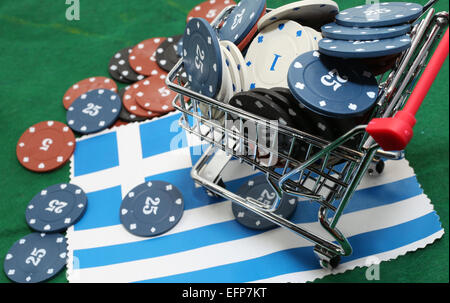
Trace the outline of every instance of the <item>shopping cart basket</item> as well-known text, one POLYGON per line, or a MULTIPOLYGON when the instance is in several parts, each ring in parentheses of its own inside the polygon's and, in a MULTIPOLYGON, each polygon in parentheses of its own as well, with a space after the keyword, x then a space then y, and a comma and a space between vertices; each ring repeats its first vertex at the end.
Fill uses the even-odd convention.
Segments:
MULTIPOLYGON (((181 80, 182 60, 173 68, 166 80, 168 87, 177 93, 173 103, 174 107, 182 113, 178 123, 183 129, 209 143, 209 147, 192 168, 191 175, 195 182, 206 188, 209 192, 222 197, 250 210, 264 218, 301 236, 314 243, 314 251, 319 258, 321 266, 325 268, 334 268, 339 264, 341 256, 349 256, 352 252, 352 247, 337 227, 341 215, 364 175, 368 172, 372 174, 382 173, 384 163, 382 159, 398 159, 402 157, 402 151, 412 137, 412 128, 415 122, 414 116, 444 61, 448 53, 448 29, 433 55, 432 52, 448 24, 448 12, 436 13, 432 5, 426 5, 422 15, 413 26, 411 34, 412 44, 410 48, 403 52, 392 69, 379 77, 379 96, 369 124, 357 126, 331 143, 311 134, 278 124, 193 91, 189 89, 189 83, 183 86, 181 80), (222 172, 231 159, 238 159, 242 165, 250 165, 253 169, 264 173, 268 181, 278 195, 278 200, 269 206, 254 199, 240 196, 226 189, 221 177, 222 172), (274 213, 280 205, 281 197, 286 194, 304 198, 320 204, 318 219, 322 228, 330 235, 333 241, 309 231, 274 213), (244 124, 249 121, 253 122, 257 129, 268 129, 279 138, 288 138, 289 148, 278 150, 277 144, 266 145, 244 134, 244 124), (304 155, 300 160, 293 152, 298 143, 306 147, 304 155), (213 120, 213 113, 222 112, 224 118, 219 121, 213 120), (269 156, 263 160, 258 156, 263 153, 269 156), (358 144, 345 144, 358 139, 358 144)), ((231 6, 222 11, 211 25, 216 28, 225 20, 235 6, 231 6)))

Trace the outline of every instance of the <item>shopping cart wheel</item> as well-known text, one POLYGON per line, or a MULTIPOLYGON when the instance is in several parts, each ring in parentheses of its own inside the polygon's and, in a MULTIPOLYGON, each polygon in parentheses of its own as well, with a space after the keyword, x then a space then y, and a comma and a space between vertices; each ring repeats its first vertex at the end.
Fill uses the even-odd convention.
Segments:
POLYGON ((320 261, 320 265, 322 268, 331 270, 336 268, 339 264, 341 260, 341 258, 339 255, 334 257, 329 260, 321 259, 320 261))
POLYGON ((314 249, 314 252, 319 259, 320 266, 325 269, 327 269, 331 270, 337 267, 339 264, 341 260, 341 256, 326 250, 318 245, 316 245, 314 249))
POLYGON ((385 167, 385 163, 384 160, 379 159, 375 159, 370 165, 368 169, 368 172, 370 176, 376 176, 382 174, 382 171, 383 173, 385 167))

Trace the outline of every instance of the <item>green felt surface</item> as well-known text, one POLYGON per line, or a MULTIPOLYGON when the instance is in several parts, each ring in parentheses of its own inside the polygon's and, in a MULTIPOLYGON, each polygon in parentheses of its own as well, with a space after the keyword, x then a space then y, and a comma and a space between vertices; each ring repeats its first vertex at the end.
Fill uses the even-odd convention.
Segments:
MULTIPOLYGON (((175 35, 183 32, 187 13, 199 0, 81 0, 81 20, 69 22, 65 18, 66 5, 64 0, 0 0, 0 204, 0 256, 1 264, 11 244, 30 232, 25 222, 24 213, 27 203, 39 190, 53 184, 69 181, 69 164, 57 171, 46 174, 37 174, 26 170, 18 163, 15 152, 17 140, 26 128, 40 121, 51 120, 65 121, 65 111, 62 105, 62 97, 68 87, 79 80, 93 76, 108 76, 107 69, 108 61, 115 51, 135 44, 150 37, 175 35)), ((449 117, 449 95, 448 58, 417 116, 418 122, 415 128, 415 136, 406 151, 406 155, 426 193, 433 203, 447 233, 449 225, 449 161, 449 117)), ((449 237, 446 233, 443 238, 430 246, 381 265, 381 282, 449 282, 449 237)), ((366 282, 364 269, 359 268, 342 274, 329 276, 317 282, 366 282)), ((347 1, 338 1, 341 9, 363 4, 364 1, 347 1)), ((448 1, 442 0, 435 6, 438 11, 449 9, 448 1)), ((276 7, 289 1, 268 0, 268 7, 276 7)), ((64 271, 50 282, 67 282, 64 271)), ((0 282, 9 281, 1 269, 0 282)))

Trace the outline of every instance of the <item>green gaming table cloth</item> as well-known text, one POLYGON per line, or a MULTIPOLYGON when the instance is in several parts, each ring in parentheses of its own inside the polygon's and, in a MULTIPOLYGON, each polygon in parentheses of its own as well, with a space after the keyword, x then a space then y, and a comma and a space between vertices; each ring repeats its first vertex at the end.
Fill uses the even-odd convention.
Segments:
MULTIPOLYGON (((152 37, 167 37, 183 33, 187 14, 200 1, 190 0, 134 0, 130 1, 114 0, 80 1, 80 20, 67 21, 66 10, 70 7, 64 1, 38 0, 1 0, 0 5, 0 200, 0 257, 2 264, 0 282, 9 282, 3 271, 3 260, 12 243, 31 232, 25 221, 24 211, 29 200, 40 190, 50 185, 69 181, 69 164, 51 173, 39 174, 28 171, 18 163, 15 152, 17 141, 26 128, 41 121, 54 120, 65 122, 65 110, 62 105, 62 97, 68 87, 82 79, 93 76, 108 76, 108 62, 112 55, 118 50, 152 37)), ((447 59, 417 116, 418 121, 414 129, 415 135, 406 150, 406 156, 425 192, 431 200, 446 232, 448 232, 449 213, 449 76, 447 59)), ((447 233, 432 245, 381 264, 379 282, 449 282, 449 238, 447 233)), ((364 267, 336 275, 330 275, 315 282, 367 282, 364 267)), ((337 1, 341 10, 363 4, 365 1, 337 1)), ((435 7, 436 11, 450 10, 448 1, 440 1, 435 7)), ((277 7, 290 2, 285 0, 268 0, 268 7, 277 7)), ((50 282, 67 282, 64 271, 50 282)), ((426 0, 414 1, 425 5, 426 0)))

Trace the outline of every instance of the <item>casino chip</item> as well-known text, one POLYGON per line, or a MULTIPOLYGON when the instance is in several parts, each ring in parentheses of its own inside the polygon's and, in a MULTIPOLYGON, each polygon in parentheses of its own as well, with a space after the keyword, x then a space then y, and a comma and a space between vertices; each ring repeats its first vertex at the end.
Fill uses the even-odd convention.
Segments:
POLYGON ((11 281, 19 283, 36 283, 45 281, 57 275, 66 265, 67 253, 67 244, 64 235, 58 234, 31 233, 14 243, 6 255, 4 262, 4 271, 6 275, 11 281))
POLYGON ((270 90, 281 95, 286 98, 289 102, 289 109, 286 109, 284 104, 280 105, 287 111, 292 110, 297 114, 296 115, 290 114, 291 116, 295 116, 297 117, 294 121, 298 130, 303 131, 310 133, 313 133, 314 128, 313 125, 318 122, 313 120, 315 119, 311 119, 311 112, 307 109, 300 103, 298 101, 292 94, 289 88, 277 87, 270 90))
POLYGON ((132 47, 128 47, 121 50, 114 55, 111 59, 109 65, 109 70, 113 72, 116 71, 122 76, 130 82, 134 83, 145 78, 145 76, 137 73, 131 68, 128 58, 132 52, 132 47))
MULTIPOLYGON (((228 67, 226 62, 226 58, 223 52, 223 48, 224 47, 220 46, 221 50, 222 66, 222 80, 221 87, 216 97, 217 100, 224 103, 228 103, 234 93, 233 90, 233 81, 231 76, 231 72, 228 67)), ((211 107, 211 112, 209 106, 203 103, 199 102, 198 106, 203 117, 207 117, 216 121, 222 122, 224 117, 224 111, 216 108, 217 107, 211 107)))
POLYGON ((23 133, 18 142, 16 148, 17 158, 22 165, 29 170, 36 172, 46 172, 54 170, 64 165, 70 158, 74 151, 76 142, 74 134, 67 125, 57 121, 45 121, 34 125, 29 128, 23 133))
MULTIPOLYGON (((233 89, 233 80, 231 74, 231 72, 227 65, 225 54, 223 54, 223 49, 225 48, 221 46, 222 66, 222 80, 221 87, 217 95, 217 100, 222 101, 220 102, 228 103, 231 98, 234 94, 233 89)), ((223 113, 223 110, 219 112, 223 113)))
POLYGON ((262 30, 267 26, 275 22, 282 20, 291 20, 299 22, 302 25, 317 28, 333 20, 335 15, 339 12, 339 8, 336 2, 329 0, 304 0, 295 2, 285 5, 273 10, 262 17, 258 22, 258 30, 262 30))
POLYGON ((183 35, 177 35, 179 36, 170 37, 163 41, 158 47, 156 51, 156 59, 158 66, 166 72, 170 72, 177 63, 181 57, 178 55, 179 41, 182 39, 183 35))
POLYGON ((116 53, 110 60, 109 64, 108 71, 111 77, 115 80, 122 83, 129 84, 133 83, 133 81, 129 80, 126 78, 120 73, 118 69, 119 61, 120 60, 116 59, 116 55, 118 57, 121 55, 116 53))
MULTIPOLYGON (((257 93, 251 92, 243 92, 235 94, 228 104, 269 121, 277 121, 280 125, 292 127, 295 127, 295 124, 291 117, 282 107, 277 104, 277 102, 258 93, 257 93)), ((291 140, 280 132, 277 134, 270 132, 266 128, 260 127, 258 129, 258 141, 260 146, 260 150, 264 147, 271 147, 276 144, 280 153, 288 154, 291 140)), ((272 159, 272 162, 260 162, 261 165, 268 166, 274 166, 279 159, 272 159)), ((250 138, 248 139, 255 141, 257 138, 250 138)))
POLYGON ((115 80, 122 83, 128 84, 133 83, 133 82, 127 79, 120 74, 117 70, 112 70, 110 69, 108 70, 111 77, 115 80))
MULTIPOLYGON (((243 53, 244 57, 248 49, 249 45, 253 40, 258 31, 257 29, 257 25, 255 24, 253 28, 251 29, 249 33, 237 46, 240 51, 242 51, 242 55, 243 53)), ((224 40, 222 41, 226 41, 228 40, 224 40)))
POLYGON ((36 231, 48 233, 63 232, 69 227, 75 224, 85 213, 87 206, 87 196, 81 188, 72 184, 58 184, 49 187, 41 191, 32 198, 27 207, 25 214, 26 220, 29 227, 36 231))
MULTIPOLYGON (((220 27, 219 34, 220 40, 226 40, 232 42, 238 46, 246 37, 251 36, 252 38, 256 31, 255 27, 258 21, 265 12, 266 6, 266 0, 241 0, 229 15, 221 28, 220 27)), ((245 48, 241 46, 240 49, 245 48)))
POLYGON ((245 60, 241 52, 237 46, 233 43, 228 41, 220 41, 221 45, 226 47, 226 48, 230 53, 233 58, 235 63, 237 64, 237 68, 239 72, 239 77, 241 81, 241 86, 242 90, 245 90, 249 88, 249 84, 247 82, 248 77, 249 79, 247 66, 245 60))
POLYGON ((281 94, 277 93, 275 90, 262 88, 256 88, 249 91, 258 94, 270 99, 271 100, 278 105, 291 117, 292 121, 294 121, 299 118, 296 112, 295 109, 286 97, 281 94))
POLYGON ((143 83, 148 79, 144 79, 132 85, 129 89, 125 91, 122 101, 123 105, 129 113, 138 117, 142 117, 151 119, 152 118, 159 116, 159 114, 144 109, 139 106, 136 101, 136 93, 138 88, 143 85, 143 83))
POLYGON ((194 7, 189 13, 187 17, 186 24, 193 18, 202 18, 211 23, 218 15, 221 12, 227 7, 231 5, 237 4, 232 0, 207 0, 194 7))
POLYGON ((422 14, 423 8, 420 4, 403 2, 385 2, 383 3, 379 3, 363 5, 347 9, 336 15, 336 23, 344 26, 369 27, 377 27, 395 25, 409 22, 417 18, 422 14))
POLYGON ((183 39, 183 61, 185 70, 187 74, 191 89, 209 97, 215 97, 220 89, 222 80, 222 57, 219 42, 215 32, 206 20, 199 18, 194 18, 189 21, 186 27, 183 39))
POLYGON ((397 37, 379 40, 355 41, 337 40, 326 38, 319 41, 319 51, 324 54, 335 57, 344 58, 368 58, 379 57, 393 54, 397 54, 407 49, 411 46, 411 38, 407 35, 397 37))
POLYGON ((330 23, 325 25, 321 29, 323 35, 327 38, 343 40, 367 40, 384 39, 401 36, 407 33, 411 30, 411 25, 407 24, 403 24, 395 26, 385 27, 376 27, 372 28, 368 27, 349 27, 340 25, 336 23, 330 23))
MULTIPOLYGON (((277 200, 277 195, 266 179, 265 175, 259 175, 242 185, 239 189, 237 193, 239 195, 246 198, 252 198, 267 205, 272 205, 277 200)), ((277 225, 246 208, 236 203, 232 203, 232 211, 237 221, 244 226, 251 229, 260 230, 266 230, 279 226, 277 225)), ((273 213, 288 220, 294 213, 297 207, 297 203, 301 200, 295 197, 284 194, 279 208, 273 213)))
MULTIPOLYGON (((335 119, 321 115, 310 110, 300 103, 298 101, 292 94, 290 90, 286 88, 272 88, 271 90, 283 95, 283 96, 289 100, 291 109, 296 111, 297 117, 294 121, 298 130, 311 134, 331 142, 350 129, 345 129, 342 127, 352 125, 352 128, 357 125, 366 123, 362 121, 367 117, 347 119, 335 119)), ((304 161, 307 155, 308 145, 303 142, 296 141, 296 144, 294 152, 294 157, 300 161, 304 161)), ((327 163, 336 163, 341 160, 335 158, 332 155, 327 163)), ((313 149, 313 153, 318 152, 313 149)))
POLYGON ((147 237, 156 236, 164 233, 170 230, 178 223, 182 216, 184 211, 184 202, 181 192, 172 184, 162 181, 150 181, 139 185, 133 189, 124 197, 120 210, 120 220, 123 226, 131 233, 138 236, 147 237))
POLYGON ((136 91, 135 95, 135 99, 138 105, 145 109, 149 111, 158 113, 162 114, 170 112, 175 110, 172 104, 173 98, 174 100, 176 94, 167 87, 165 83, 166 76, 163 74, 158 77, 154 77, 148 78, 144 80, 136 91))
POLYGON ((181 38, 178 41, 176 49, 175 48, 178 58, 178 59, 182 57, 183 47, 183 37, 181 34, 181 38))
POLYGON ((65 94, 63 98, 63 104, 66 109, 68 109, 72 103, 79 97, 83 94, 96 89, 101 89, 110 90, 117 93, 117 87, 116 83, 112 80, 108 78, 104 77, 90 77, 79 82, 70 87, 65 94))
POLYGON ((278 105, 270 99, 264 97, 258 94, 251 92, 240 92, 242 93, 235 94, 231 100, 230 100, 229 104, 235 107, 240 108, 248 112, 261 117, 265 118, 266 120, 277 121, 282 125, 287 126, 293 126, 294 124, 292 121, 290 116, 278 105))
POLYGON ((246 57, 247 65, 249 72, 249 77, 250 89, 258 87, 266 88, 279 87, 287 87, 287 72, 292 61, 299 55, 309 51, 313 50, 312 40, 306 30, 299 24, 293 21, 287 21, 283 20, 271 24, 263 29, 253 41, 248 50, 246 57))
POLYGON ((156 61, 156 51, 158 47, 166 38, 162 38, 158 37, 156 38, 152 38, 141 42, 134 47, 129 55, 128 60, 131 67, 135 72, 141 75, 150 76, 154 76, 160 74, 160 69, 156 61))
POLYGON ((98 90, 94 90, 82 95, 74 101, 67 111, 66 119, 69 126, 75 131, 82 134, 88 134, 98 132, 107 128, 117 121, 121 108, 121 102, 120 97, 115 93, 107 90, 99 89, 98 90))
MULTIPOLYGON (((292 96, 289 89, 285 88, 275 88, 269 89, 261 88, 257 88, 250 91, 250 92, 258 94, 270 99, 273 102, 280 106, 290 117, 292 122, 296 124, 290 126, 293 126, 299 130, 306 131, 311 133, 311 129, 313 129, 309 126, 315 123, 309 119, 309 115, 304 112, 299 106, 299 102, 292 96)), ((293 157, 297 159, 304 159, 308 146, 304 143, 296 141, 292 153, 293 157)), ((289 138, 284 135, 280 133, 279 136, 279 142, 290 142, 289 138)), ((288 146, 287 144, 285 148, 282 152, 289 153, 288 146)))
POLYGON ((221 45, 221 51, 222 55, 225 60, 225 65, 227 68, 229 72, 231 77, 232 95, 235 93, 240 92, 242 91, 240 75, 238 68, 238 66, 230 52, 228 51, 226 47, 221 45))
POLYGON ((289 69, 288 76, 288 83, 290 89, 299 102, 311 110, 326 116, 331 117, 342 118, 356 116, 360 116, 374 106, 377 99, 378 93, 378 88, 377 81, 372 73, 371 73, 362 65, 349 60, 338 59, 322 55, 316 51, 312 51, 299 56, 292 63, 289 69))
MULTIPOLYGON (((147 120, 147 118, 143 117, 136 116, 136 115, 131 113, 126 110, 125 106, 122 106, 119 116, 120 119, 127 122, 138 122, 147 120)), ((122 101, 126 91, 128 90, 130 86, 128 86, 121 89, 118 94, 122 101)))
POLYGON ((307 31, 310 38, 313 46, 313 50, 317 50, 319 49, 318 44, 319 41, 323 38, 321 33, 317 31, 310 27, 304 26, 302 27, 307 31))

